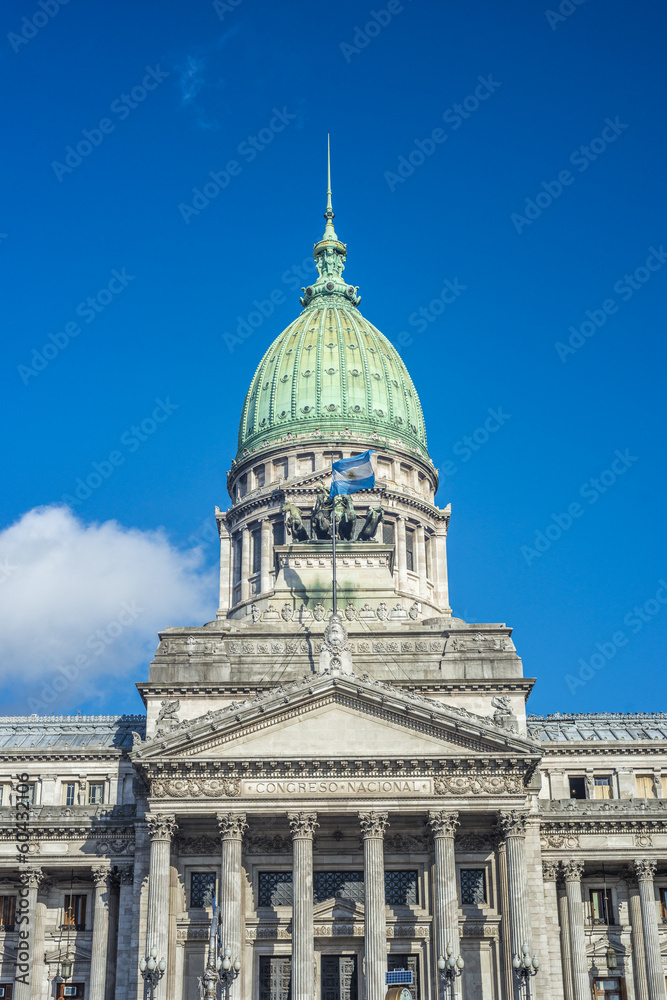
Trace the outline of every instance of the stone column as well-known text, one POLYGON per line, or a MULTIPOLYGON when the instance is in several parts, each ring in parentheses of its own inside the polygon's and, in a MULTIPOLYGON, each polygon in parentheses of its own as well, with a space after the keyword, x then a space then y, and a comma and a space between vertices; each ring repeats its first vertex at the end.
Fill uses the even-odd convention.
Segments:
POLYGON ((384 812, 363 812, 358 814, 363 835, 365 898, 365 962, 366 1000, 384 1000, 386 989, 387 954, 383 838, 388 821, 388 814, 384 812))
POLYGON ((109 879, 108 912, 109 933, 106 966, 106 1000, 116 1000, 116 978, 118 947, 120 874, 118 868, 114 866, 110 873, 109 879))
MULTIPOLYGON (((527 814, 514 810, 500 813, 499 824, 505 837, 506 847, 510 934, 512 955, 521 954, 523 944, 531 945, 531 934, 527 885, 527 868, 525 842, 527 814)), ((515 983, 515 992, 519 989, 515 983)))
POLYGON ((435 878, 436 950, 433 959, 437 962, 439 956, 445 956, 447 947, 450 943, 457 956, 459 952, 459 912, 455 860, 455 833, 459 824, 458 811, 429 811, 429 822, 433 835, 434 842, 435 878))
POLYGON ((570 932, 568 910, 568 903, 564 880, 561 872, 558 882, 557 895, 559 921, 560 947, 562 967, 563 990, 565 1000, 574 1000, 574 991, 572 975, 572 964, 570 944, 570 932))
POLYGON ((20 929, 27 932, 27 937, 20 940, 17 955, 14 996, 15 1000, 31 1000, 35 986, 38 978, 35 967, 37 957, 35 949, 37 906, 38 891, 45 875, 39 868, 19 871, 19 885, 17 905, 17 918, 25 916, 27 920, 20 929))
POLYGON ((224 520, 224 515, 217 516, 218 512, 216 508, 216 517, 220 540, 220 567, 219 590, 219 608, 217 614, 217 618, 225 618, 232 604, 232 551, 231 536, 224 520))
POLYGON ((625 875, 625 880, 628 887, 628 906, 631 929, 632 962, 635 991, 635 1000, 649 1000, 648 986, 642 921, 641 902, 636 874, 633 868, 625 875))
MULTIPOLYGON (((119 886, 118 909, 118 927, 116 969, 115 990, 115 1000, 125 1000, 129 996, 130 982, 130 970, 134 965, 130 950, 136 948, 136 942, 132 940, 132 922, 134 906, 134 867, 130 865, 119 869, 118 874, 119 886)), ((146 955, 142 951, 138 960, 146 955)))
POLYGON ((398 577, 398 589, 403 592, 407 592, 407 566, 406 543, 406 528, 405 519, 402 515, 398 515, 396 519, 396 544, 395 548, 398 577))
POLYGON ((654 886, 653 881, 656 869, 656 862, 648 859, 640 859, 634 861, 633 867, 637 877, 641 910, 647 977, 648 992, 649 1000, 665 1000, 666 995, 665 982, 660 947, 654 886))
POLYGON ((427 586, 426 565, 425 536, 423 524, 417 524, 415 531, 415 538, 414 542, 415 550, 416 568, 419 578, 419 592, 421 597, 425 599, 428 593, 427 586))
POLYGON ((46 947, 45 929, 47 908, 44 895, 48 893, 52 883, 48 877, 44 876, 38 888, 38 894, 36 906, 34 943, 33 952, 33 963, 31 977, 31 994, 32 1000, 41 1000, 47 987, 45 955, 46 947))
POLYGON ((506 843, 505 839, 500 839, 498 843, 498 870, 499 896, 501 920, 500 926, 501 936, 501 943, 502 975, 505 1000, 512 1000, 514 989, 510 925, 506 843))
MULTIPOLYGON (((246 814, 230 812, 217 814, 222 843, 220 891, 220 904, 222 925, 221 932, 223 948, 229 946, 232 951, 232 961, 242 958, 243 934, 242 865, 242 838, 247 829, 246 814)), ((240 996, 240 976, 231 987, 230 995, 232 998, 240 996)))
POLYGON ((313 832, 318 825, 316 813, 297 812, 287 814, 292 834, 293 848, 293 898, 292 921, 292 1000, 313 1000, 314 970, 313 868, 313 832))
POLYGON ((443 610, 451 610, 449 607, 448 576, 446 538, 446 528, 440 528, 432 537, 432 547, 433 575, 436 586, 435 598, 437 606, 443 610))
POLYGON ((108 911, 109 891, 109 868, 105 866, 100 866, 92 868, 92 877, 95 884, 93 911, 93 929, 90 974, 90 996, 104 1000, 105 995, 107 966, 107 954, 109 935, 109 915, 108 911))
POLYGON ((268 517, 261 522, 261 562, 260 585, 260 591, 263 595, 270 590, 272 585, 271 572, 273 568, 272 551, 272 524, 268 517))
POLYGON ((250 596, 250 586, 249 582, 250 568, 250 547, 251 538, 250 533, 247 527, 241 528, 241 539, 242 543, 241 550, 241 600, 244 601, 248 600, 250 596))
POLYGON ((585 939, 583 905, 581 887, 581 878, 584 866, 582 862, 576 861, 568 861, 563 864, 563 870, 567 900, 567 906, 570 935, 570 955, 572 974, 572 986, 574 1000, 590 1000, 590 981, 585 939))
POLYGON ((555 861, 543 861, 542 866, 544 901, 544 926, 546 930, 550 978, 552 985, 553 1000, 558 1000, 563 994, 563 964, 559 939, 553 933, 559 925, 559 916, 557 892, 557 881, 559 873, 559 863, 555 861))
MULTIPOLYGON (((170 861, 171 841, 177 828, 174 815, 164 814, 160 815, 147 815, 146 820, 151 840, 150 851, 146 941, 140 960, 155 946, 158 952, 157 961, 163 959, 168 962, 168 944, 170 881, 170 861)), ((166 972, 155 990, 155 1000, 167 1000, 167 974, 166 972)))

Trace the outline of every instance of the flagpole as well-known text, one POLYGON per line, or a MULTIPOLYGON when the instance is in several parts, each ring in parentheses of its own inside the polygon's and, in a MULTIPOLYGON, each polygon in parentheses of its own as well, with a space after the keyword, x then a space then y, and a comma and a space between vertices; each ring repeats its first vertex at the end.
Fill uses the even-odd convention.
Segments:
POLYGON ((333 615, 337 615, 337 593, 336 570, 336 528, 335 505, 336 496, 334 496, 332 506, 332 543, 333 565, 333 615))

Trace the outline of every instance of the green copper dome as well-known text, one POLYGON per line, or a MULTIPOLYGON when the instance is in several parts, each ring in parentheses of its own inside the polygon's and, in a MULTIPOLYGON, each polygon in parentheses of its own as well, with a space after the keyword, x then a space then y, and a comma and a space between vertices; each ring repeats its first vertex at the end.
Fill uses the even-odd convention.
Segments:
POLYGON ((357 290, 342 278, 347 248, 335 235, 329 182, 325 235, 313 249, 319 276, 316 282, 304 291, 302 314, 277 337, 260 362, 245 399, 239 430, 239 459, 244 452, 287 436, 308 434, 318 430, 326 436, 337 436, 347 429, 358 439, 364 439, 376 432, 382 437, 396 438, 428 459, 425 425, 417 393, 403 361, 387 338, 359 313, 357 290))

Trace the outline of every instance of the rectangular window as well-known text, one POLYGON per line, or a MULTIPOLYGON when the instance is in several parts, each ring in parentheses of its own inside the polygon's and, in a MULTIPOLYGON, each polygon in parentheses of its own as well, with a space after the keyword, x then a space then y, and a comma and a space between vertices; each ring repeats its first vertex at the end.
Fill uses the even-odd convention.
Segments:
POLYGON ((582 776, 569 776, 569 783, 570 799, 587 799, 585 778, 582 776))
POLYGON ((655 798, 655 792, 653 775, 636 775, 637 791, 637 795, 641 798, 655 798))
POLYGON ((613 978, 597 979, 594 980, 594 994, 595 1000, 624 1000, 625 994, 624 981, 621 977, 613 978))
POLYGON ((13 895, 6 896, 0 896, 0 928, 6 932, 10 933, 14 931, 15 927, 16 909, 17 896, 13 895))
POLYGON ((313 454, 303 454, 297 456, 297 466, 299 474, 306 474, 313 471, 315 462, 313 454))
POLYGON ((0 1000, 12 1000, 13 994, 13 984, 0 984, 0 1000))
POLYGON ((239 478, 236 488, 236 492, 237 500, 241 498, 246 495, 247 491, 247 475, 245 474, 239 478))
POLYGON ((335 462, 340 461, 343 457, 343 453, 339 451, 328 451, 324 453, 324 459, 325 467, 329 467, 331 465, 335 462))
POLYGON ((611 894, 610 889, 590 889, 591 916, 593 924, 609 925, 614 923, 611 894))
POLYGON ((65 805, 72 806, 76 804, 76 783, 67 783, 65 787, 65 805))
POLYGON ((392 477, 392 465, 391 461, 382 458, 378 458, 377 463, 377 473, 379 478, 391 481, 392 477))
POLYGON ((382 524, 382 532, 383 544, 388 545, 394 545, 394 523, 391 521, 384 520, 382 524))
POLYGON ((401 969, 412 971, 413 975, 413 985, 405 987, 411 992, 412 1000, 418 1000, 419 996, 419 955, 395 954, 389 954, 387 957, 387 971, 395 971, 401 969))
POLYGON ((63 926, 82 931, 86 929, 86 894, 77 894, 75 895, 66 895, 64 903, 64 919, 63 926))
POLYGON ((293 897, 292 892, 292 871, 283 871, 281 872, 260 872, 258 879, 258 907, 266 906, 273 907, 282 905, 291 906, 293 897))
POLYGON ((357 959, 352 955, 341 955, 321 954, 321 979, 320 1000, 357 1000, 358 992, 357 959))
POLYGON ((103 804, 104 800, 104 783, 96 782, 88 784, 88 804, 103 804))
POLYGON ((285 529, 283 521, 273 521, 273 541, 274 545, 285 545, 285 529))
POLYGON ((611 776, 596 776, 594 779, 594 793, 596 799, 612 799, 611 776))
POLYGON ((314 902, 319 903, 329 899, 342 898, 357 902, 364 903, 364 876, 363 871, 357 870, 355 871, 324 871, 314 872, 313 878, 314 894, 314 902))
POLYGON ((461 883, 461 899, 462 905, 479 905, 487 902, 486 891, 486 876, 485 869, 461 869, 460 875, 461 883))
POLYGON ((406 561, 407 571, 414 572, 415 563, 414 556, 414 542, 415 534, 414 530, 410 528, 406 528, 406 561))
POLYGON ((85 998, 85 987, 83 983, 73 984, 59 983, 57 996, 58 1000, 71 997, 78 998, 85 998))
POLYGON ((264 464, 260 466, 256 467, 253 471, 255 483, 255 488, 262 488, 265 484, 265 469, 264 464))
POLYGON ((252 574, 259 573, 261 569, 261 528, 254 528, 251 532, 252 560, 252 574))
POLYGON ((216 887, 216 872, 192 872, 191 877, 190 908, 198 908, 212 905, 212 900, 216 887))
POLYGON ((233 581, 235 585, 241 582, 242 568, 242 536, 240 532, 234 539, 233 546, 234 552, 233 581))
POLYGON ((288 468, 287 459, 278 459, 273 461, 273 481, 276 482, 282 480, 287 479, 287 472, 288 468))
POLYGON ((291 957, 261 955, 259 962, 259 1000, 291 1000, 291 957))
POLYGON ((27 785, 27 791, 21 794, 21 798, 25 799, 30 805, 34 805, 36 801, 36 785, 33 781, 27 785))
POLYGON ((418 905, 418 872, 414 870, 385 870, 385 904, 391 906, 402 905, 418 905))
POLYGON ((426 534, 425 537, 425 553, 426 575, 428 579, 432 579, 432 563, 431 546, 432 544, 430 535, 426 534))

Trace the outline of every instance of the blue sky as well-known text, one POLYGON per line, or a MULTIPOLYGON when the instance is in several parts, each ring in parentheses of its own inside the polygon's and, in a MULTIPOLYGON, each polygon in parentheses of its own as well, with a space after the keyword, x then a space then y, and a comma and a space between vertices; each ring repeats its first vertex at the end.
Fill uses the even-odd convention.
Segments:
POLYGON ((60 663, 135 598, 150 606, 137 633, 130 628, 95 659, 89 682, 70 680, 47 711, 138 711, 133 681, 145 678, 157 627, 209 619, 215 614, 213 506, 227 506, 225 475, 232 459, 243 396, 266 345, 299 313, 298 288, 307 281, 310 252, 323 227, 326 133, 331 131, 336 229, 348 245, 347 278, 361 287, 363 313, 399 347, 421 395, 433 461, 442 471, 439 505, 451 502, 450 574, 453 611, 470 621, 511 623, 527 676, 537 676, 531 711, 653 711, 665 708, 663 654, 667 637, 667 559, 664 525, 664 340, 667 273, 664 167, 665 7, 651 3, 587 2, 438 5, 421 0, 278 5, 255 0, 94 4, 26 1, 3 5, 0 62, 5 94, 0 111, 7 147, 2 161, 3 377, 5 486, 0 513, 0 606, 14 631, 4 655, 5 711, 29 712, 60 663), (136 595, 123 579, 107 594, 104 543, 144 543, 170 579, 136 595), (274 312, 245 340, 236 337, 239 323, 274 294, 274 312), (41 538, 70 539, 67 562, 48 560, 41 538), (75 497, 76 482, 96 470, 107 472, 87 498, 75 497), (52 508, 70 497, 74 517, 52 508))

